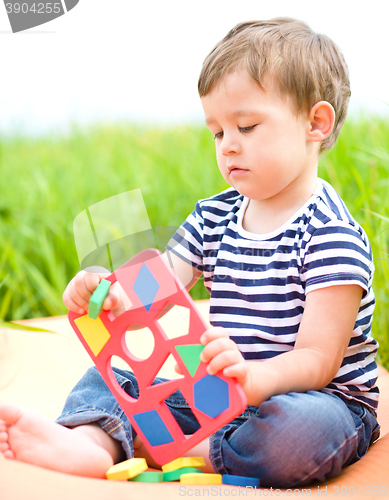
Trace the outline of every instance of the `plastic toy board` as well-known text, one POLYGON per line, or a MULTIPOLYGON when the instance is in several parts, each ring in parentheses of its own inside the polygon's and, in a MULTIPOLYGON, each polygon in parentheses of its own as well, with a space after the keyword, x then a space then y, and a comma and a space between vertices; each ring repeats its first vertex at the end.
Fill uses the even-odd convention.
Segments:
POLYGON ((158 250, 150 249, 141 252, 106 278, 113 285, 117 280, 130 300, 131 307, 115 319, 111 311, 102 311, 96 320, 69 311, 69 321, 108 386, 154 460, 162 465, 175 459, 243 412, 246 406, 246 396, 237 380, 218 374, 212 376, 207 373, 205 364, 200 361, 201 344, 199 340, 203 332, 208 328, 187 291, 169 266, 165 264, 158 250), (169 303, 190 309, 189 332, 179 337, 169 339, 158 320, 169 303), (185 436, 165 401, 170 396, 179 389, 201 426, 193 435, 185 436), (126 346, 125 335, 132 325, 141 325, 150 329, 154 337, 154 348, 148 359, 140 359, 134 356, 126 346), (112 356, 120 356, 131 368, 139 385, 139 399, 129 396, 119 385, 112 370, 111 361, 112 356), (152 385, 160 369, 171 354, 185 377, 152 385))

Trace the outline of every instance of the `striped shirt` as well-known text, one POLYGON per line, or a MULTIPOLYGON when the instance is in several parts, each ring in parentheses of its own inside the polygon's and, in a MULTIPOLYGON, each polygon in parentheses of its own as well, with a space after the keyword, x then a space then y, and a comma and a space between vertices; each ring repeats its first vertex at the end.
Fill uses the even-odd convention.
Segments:
POLYGON ((378 344, 371 334, 372 316, 375 303, 372 282, 374 268, 371 248, 365 232, 352 217, 337 193, 327 182, 320 180, 312 197, 281 227, 269 234, 255 234, 247 232, 241 224, 249 200, 232 188, 208 199, 200 200, 194 210, 174 236, 166 248, 203 272, 205 286, 210 293, 210 321, 212 325, 225 327, 247 360, 264 360, 293 349, 304 310, 306 294, 311 291, 330 286, 344 284, 357 284, 364 290, 351 338, 340 369, 326 389, 348 399, 355 399, 375 409, 378 404, 378 389, 376 385, 378 370, 375 360, 378 344))

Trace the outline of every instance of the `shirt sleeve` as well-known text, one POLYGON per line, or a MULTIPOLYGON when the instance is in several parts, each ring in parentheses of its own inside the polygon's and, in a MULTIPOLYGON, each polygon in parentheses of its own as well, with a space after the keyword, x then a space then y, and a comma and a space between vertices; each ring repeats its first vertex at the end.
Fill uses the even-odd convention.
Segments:
POLYGON ((315 230, 305 248, 302 264, 302 279, 305 284, 305 293, 322 288, 335 285, 356 284, 362 287, 364 291, 363 297, 369 294, 371 287, 374 270, 371 248, 366 235, 354 227, 340 221, 332 221, 315 230))
POLYGON ((179 228, 167 244, 166 249, 174 253, 185 261, 198 269, 203 274, 203 247, 204 221, 201 212, 201 208, 199 203, 197 203, 194 211, 190 214, 186 220, 179 228))

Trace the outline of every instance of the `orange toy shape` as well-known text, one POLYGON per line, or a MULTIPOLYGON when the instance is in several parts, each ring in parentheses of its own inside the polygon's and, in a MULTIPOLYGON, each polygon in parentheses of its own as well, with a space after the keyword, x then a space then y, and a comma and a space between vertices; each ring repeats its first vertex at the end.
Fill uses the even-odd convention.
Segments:
POLYGON ((180 456, 241 413, 246 407, 246 396, 236 379, 223 376, 221 372, 212 376, 207 373, 205 364, 200 361, 199 356, 202 348, 199 340, 203 332, 208 328, 187 291, 173 272, 164 262, 158 250, 151 249, 143 251, 118 269, 107 278, 112 284, 118 281, 133 305, 116 319, 111 312, 102 311, 96 320, 69 311, 69 321, 110 389, 154 460, 162 465, 180 456), (180 337, 169 339, 158 321, 167 304, 174 304, 190 309, 189 333, 180 337), (200 427, 193 435, 185 436, 164 400, 178 390, 184 396, 199 423, 200 427), (147 359, 142 360, 130 353, 125 341, 126 332, 132 324, 148 326, 154 337, 154 350, 147 359), (137 380, 139 388, 139 399, 133 399, 118 385, 111 366, 111 359, 114 355, 119 356, 129 364, 137 380), (171 354, 184 374, 183 378, 152 385, 160 369, 171 354))

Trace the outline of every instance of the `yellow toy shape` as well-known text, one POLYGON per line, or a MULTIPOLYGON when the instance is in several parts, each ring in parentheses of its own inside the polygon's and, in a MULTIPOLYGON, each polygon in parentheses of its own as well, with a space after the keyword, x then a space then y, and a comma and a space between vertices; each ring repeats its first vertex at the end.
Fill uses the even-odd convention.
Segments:
POLYGON ((178 469, 186 467, 200 467, 205 466, 205 462, 203 457, 180 457, 162 466, 162 472, 169 472, 178 469))
POLYGON ((113 466, 107 471, 106 475, 107 479, 112 480, 128 480, 147 470, 148 466, 146 460, 143 458, 133 458, 117 464, 113 466))
POLYGON ((111 336, 99 317, 95 319, 90 318, 87 314, 74 320, 81 333, 95 357, 99 355, 99 354, 110 338, 111 336))
POLYGON ((222 484, 222 477, 220 474, 194 473, 182 474, 180 478, 180 483, 185 484, 199 484, 203 485, 208 484, 222 484))

